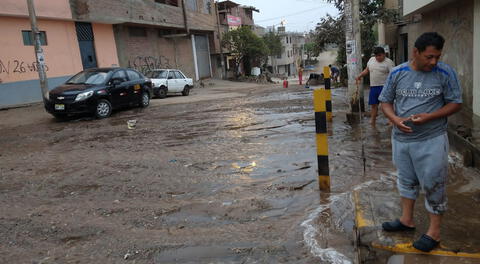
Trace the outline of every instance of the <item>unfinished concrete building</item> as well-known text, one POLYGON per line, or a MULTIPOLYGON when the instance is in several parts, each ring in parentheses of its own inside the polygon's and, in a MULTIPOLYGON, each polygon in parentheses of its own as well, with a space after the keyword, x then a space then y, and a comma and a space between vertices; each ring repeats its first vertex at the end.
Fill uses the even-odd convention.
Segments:
MULTIPOLYGON (((259 10, 254 7, 250 6, 244 6, 239 4, 232 1, 222 1, 217 3, 218 12, 219 16, 219 29, 220 35, 222 35, 230 30, 233 30, 239 27, 250 27, 253 31, 255 26, 253 16, 253 12, 259 12, 259 10)), ((226 68, 227 77, 231 77, 235 75, 233 71, 234 67, 234 59, 230 55, 231 52, 228 50, 224 50, 225 58, 224 64, 226 68)), ((251 66, 247 62, 247 65, 242 64, 239 69, 239 73, 249 73, 251 66)))
POLYGON ((71 0, 74 19, 90 23, 97 22, 113 24, 113 30, 117 47, 120 66, 129 67, 145 72, 157 68, 177 68, 196 80, 213 77, 215 68, 212 64, 211 53, 219 53, 219 39, 217 35, 217 19, 213 0, 104 0, 100 1, 94 0, 71 0))
POLYGON ((302 33, 287 32, 284 26, 278 27, 276 32, 280 37, 282 44, 283 49, 282 53, 277 56, 269 57, 268 64, 273 72, 274 73, 284 76, 298 75, 298 70, 303 63, 305 41, 305 37, 302 33))

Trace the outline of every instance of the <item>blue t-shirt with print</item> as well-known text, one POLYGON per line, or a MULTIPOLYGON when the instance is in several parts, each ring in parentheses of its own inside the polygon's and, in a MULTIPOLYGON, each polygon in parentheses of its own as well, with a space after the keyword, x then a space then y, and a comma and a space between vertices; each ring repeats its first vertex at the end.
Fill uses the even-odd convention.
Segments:
MULTIPOLYGON (((380 96, 378 101, 394 104, 394 109, 397 116, 406 118, 412 115, 423 113, 431 113, 438 110, 448 103, 462 103, 462 96, 460 84, 454 70, 447 64, 440 62, 430 72, 416 71, 409 66, 409 61, 392 69, 387 79, 386 83, 380 96)), ((405 142, 412 142, 424 140, 438 136, 446 132, 447 126, 447 117, 433 120, 421 125, 415 125, 410 121, 404 123, 413 129, 413 133, 404 133, 394 126, 393 135, 394 139, 405 142)))

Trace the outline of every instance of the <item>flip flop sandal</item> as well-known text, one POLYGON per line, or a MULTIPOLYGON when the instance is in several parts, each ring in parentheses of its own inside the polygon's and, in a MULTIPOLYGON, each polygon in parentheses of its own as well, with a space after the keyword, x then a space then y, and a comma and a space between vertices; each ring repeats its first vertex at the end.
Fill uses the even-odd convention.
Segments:
POLYGON ((438 246, 440 242, 435 240, 429 236, 425 234, 423 234, 418 240, 413 243, 413 247, 421 251, 425 252, 429 252, 438 246))
POLYGON ((399 219, 396 219, 396 220, 389 222, 384 222, 382 225, 383 230, 389 232, 407 231, 411 231, 415 230, 415 227, 410 227, 405 225, 401 223, 399 219))

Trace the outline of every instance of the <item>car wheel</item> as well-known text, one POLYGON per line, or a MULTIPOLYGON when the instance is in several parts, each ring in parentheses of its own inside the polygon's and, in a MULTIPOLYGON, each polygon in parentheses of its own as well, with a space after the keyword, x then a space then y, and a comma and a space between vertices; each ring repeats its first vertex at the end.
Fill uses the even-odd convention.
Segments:
POLYGON ((182 92, 183 97, 184 96, 188 96, 190 91, 190 87, 189 86, 185 86, 182 92))
POLYGON ((159 88, 158 92, 158 96, 161 100, 162 99, 167 97, 168 89, 165 87, 163 86, 159 88))
POLYGON ((148 92, 144 91, 143 90, 141 100, 140 107, 145 107, 149 106, 150 101, 150 97, 148 92))
POLYGON ((110 102, 108 100, 104 99, 100 99, 97 103, 95 115, 98 119, 109 117, 112 111, 112 106, 110 102))

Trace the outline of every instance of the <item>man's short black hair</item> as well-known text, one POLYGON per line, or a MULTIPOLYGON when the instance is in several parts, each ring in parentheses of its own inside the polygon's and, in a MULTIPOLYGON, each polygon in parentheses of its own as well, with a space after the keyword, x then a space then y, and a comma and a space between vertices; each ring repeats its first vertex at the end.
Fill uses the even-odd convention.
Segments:
POLYGON ((373 52, 375 56, 383 54, 385 54, 385 51, 383 47, 375 47, 373 52))
POLYGON ((332 66, 330 63, 329 65, 330 69, 332 66))
POLYGON ((438 50, 442 50, 445 42, 445 40, 441 35, 436 32, 425 32, 427 33, 423 33, 420 37, 418 37, 415 43, 415 48, 417 48, 419 52, 422 52, 426 50, 428 46, 433 46, 438 50))

